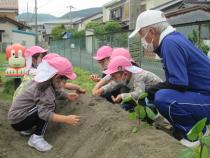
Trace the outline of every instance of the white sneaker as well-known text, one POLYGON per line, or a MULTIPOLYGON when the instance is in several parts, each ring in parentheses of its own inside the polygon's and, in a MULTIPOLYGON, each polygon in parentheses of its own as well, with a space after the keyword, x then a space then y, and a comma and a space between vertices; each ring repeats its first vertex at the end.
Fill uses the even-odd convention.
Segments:
POLYGON ((192 142, 184 138, 180 140, 180 143, 185 146, 189 148, 194 148, 200 146, 200 141, 196 140, 198 141, 192 142))
MULTIPOLYGON (((200 146, 200 141, 199 140, 192 142, 184 138, 180 140, 180 143, 185 146, 190 148, 194 148, 200 146)), ((205 131, 204 136, 208 136, 210 133, 210 129, 209 131, 208 127, 205 128, 207 129, 206 132, 205 131)))
POLYGON ((39 151, 44 152, 51 150, 52 146, 42 137, 44 136, 39 136, 34 134, 32 135, 31 136, 28 141, 28 145, 32 147, 33 147, 39 151))

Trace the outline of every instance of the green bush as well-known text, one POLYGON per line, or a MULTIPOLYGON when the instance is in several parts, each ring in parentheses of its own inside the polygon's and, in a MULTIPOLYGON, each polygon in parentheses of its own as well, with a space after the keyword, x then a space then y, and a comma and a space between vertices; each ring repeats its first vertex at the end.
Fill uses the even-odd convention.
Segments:
POLYGON ((192 42, 200 49, 207 55, 210 49, 210 47, 204 43, 205 42, 201 39, 199 39, 198 32, 195 30, 194 29, 190 35, 188 35, 188 39, 192 42))

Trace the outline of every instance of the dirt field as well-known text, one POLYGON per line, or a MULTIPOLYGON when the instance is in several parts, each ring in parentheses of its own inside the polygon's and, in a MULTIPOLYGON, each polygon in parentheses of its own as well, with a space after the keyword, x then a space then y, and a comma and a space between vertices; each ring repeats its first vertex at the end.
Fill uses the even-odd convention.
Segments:
POLYGON ((49 143, 53 145, 53 149, 49 152, 45 153, 41 153, 29 147, 27 144, 28 137, 19 136, 19 133, 13 130, 8 123, 7 118, 7 113, 10 103, 1 101, 0 104, 0 158, 176 158, 183 147, 174 139, 164 132, 159 130, 154 129, 154 127, 148 127, 142 128, 139 132, 135 134, 131 132, 133 126, 135 122, 128 120, 128 116, 126 112, 122 110, 116 105, 109 104, 101 99, 93 98, 89 96, 83 96, 80 100, 73 103, 68 104, 65 102, 58 102, 57 111, 64 114, 77 114, 82 116, 80 125, 76 127, 60 124, 51 123, 46 134, 46 138, 49 143))

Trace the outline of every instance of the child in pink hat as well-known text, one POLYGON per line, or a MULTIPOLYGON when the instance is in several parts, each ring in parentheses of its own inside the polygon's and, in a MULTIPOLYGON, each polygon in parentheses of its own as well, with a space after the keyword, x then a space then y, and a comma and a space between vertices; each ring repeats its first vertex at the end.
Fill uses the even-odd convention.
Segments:
POLYGON ((25 51, 26 57, 26 67, 28 71, 28 75, 29 74, 35 75, 36 68, 38 67, 39 63, 41 63, 42 59, 46 54, 47 56, 48 50, 46 50, 39 46, 33 46, 31 47, 26 49, 26 53, 25 51))
POLYGON ((22 80, 21 84, 19 86, 16 90, 13 96, 13 101, 16 97, 18 93, 19 94, 22 90, 25 85, 36 75, 36 71, 37 67, 42 60, 42 59, 46 54, 47 56, 48 50, 46 50, 39 46, 33 46, 31 47, 26 49, 25 56, 26 54, 26 70, 27 68, 26 74, 22 80))
POLYGON ((23 131, 31 129, 35 126, 35 129, 33 133, 30 137, 28 141, 28 145, 42 152, 48 151, 53 147, 44 139, 44 135, 49 121, 50 122, 54 122, 63 123, 71 125, 77 125, 80 121, 80 117, 75 115, 62 115, 55 113, 55 107, 56 109, 55 100, 57 97, 65 99, 69 97, 68 94, 61 90, 65 84, 68 79, 72 80, 76 80, 76 75, 73 70, 72 64, 66 58, 59 56, 53 58, 53 60, 45 60, 38 65, 37 73, 34 80, 30 81, 20 94, 16 98, 13 102, 8 113, 8 118, 13 128, 18 131, 23 131))
MULTIPOLYGON (((133 65, 129 59, 123 56, 116 56, 110 60, 107 70, 104 71, 104 73, 111 76, 113 81, 112 81, 98 89, 96 92, 96 96, 100 96, 101 94, 106 93, 115 89, 119 86, 121 85, 127 86, 130 92, 126 93, 121 93, 116 96, 112 96, 112 100, 116 103, 120 103, 121 101, 129 96, 133 97, 134 99, 138 99, 139 95, 144 92, 145 92, 145 89, 162 81, 158 76, 150 72, 133 65)), ((131 105, 126 105, 121 107, 127 111, 132 111, 134 107, 131 105)))
MULTIPOLYGON (((128 50, 124 48, 115 48, 112 52, 111 59, 116 57, 119 56, 123 56, 129 60, 132 64, 137 66, 137 65, 132 58, 128 50)), ((109 75, 104 75, 106 76, 102 78, 95 86, 92 91, 92 93, 94 96, 98 96, 98 94, 97 93, 99 89, 103 86, 107 84, 111 81, 112 81, 112 77, 109 75)), ((112 98, 111 100, 111 96, 116 96, 121 92, 119 91, 123 92, 121 91, 127 92, 126 88, 124 87, 126 86, 121 86, 116 89, 110 92, 104 93, 100 96, 104 97, 105 95, 105 98, 109 101, 113 103, 112 98)))
MULTIPOLYGON (((103 71, 106 70, 108 64, 111 56, 112 54, 113 49, 109 46, 103 46, 101 47, 97 50, 96 55, 97 56, 93 57, 98 63, 103 71)), ((90 77, 90 79, 94 81, 95 82, 99 82, 101 78, 97 75, 93 74, 90 77)), ((102 77, 106 76, 103 73, 102 77)))

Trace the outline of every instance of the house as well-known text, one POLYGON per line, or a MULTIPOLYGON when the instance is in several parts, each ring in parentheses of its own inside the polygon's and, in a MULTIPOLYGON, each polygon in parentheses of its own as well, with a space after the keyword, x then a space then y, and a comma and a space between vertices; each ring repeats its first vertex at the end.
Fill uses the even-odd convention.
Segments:
POLYGON ((16 20, 16 16, 18 15, 18 0, 0 0, 0 16, 5 17, 5 16, 11 19, 16 20))
MULTIPOLYGON (((150 9, 154 8, 155 7, 166 3, 170 1, 171 0, 129 0, 130 5, 129 5, 130 7, 129 8, 130 12, 129 17, 129 30, 133 30, 135 27, 136 20, 139 14, 144 11, 150 9)), ((174 1, 176 0, 172 0, 174 1)))
MULTIPOLYGON (((71 24, 70 25, 70 20, 68 19, 59 19, 51 21, 38 21, 37 25, 38 29, 37 28, 38 32, 38 40, 40 43, 47 42, 47 43, 52 39, 51 34, 53 28, 57 26, 64 25, 64 27, 69 28, 75 28, 75 27, 74 23, 82 18, 74 18, 71 20, 71 24)), ((32 28, 32 31, 35 31, 35 23, 33 22, 27 24, 32 28)))
POLYGON ((29 44, 29 40, 31 40, 31 36, 33 38, 35 38, 33 33, 33 36, 32 34, 28 35, 30 27, 27 26, 12 19, 8 17, 2 16, 0 16, 0 51, 3 51, 8 44, 15 43, 19 43, 27 46, 31 45, 29 44), (17 32, 20 31, 19 33, 17 32))
POLYGON ((128 27, 129 23, 129 0, 113 0, 108 3, 106 3, 103 7, 103 22, 106 22, 112 20, 116 20, 121 22, 122 26, 127 27, 128 27))
POLYGON ((103 16, 102 12, 97 12, 99 13, 96 13, 87 17, 82 18, 79 20, 75 22, 74 21, 74 25, 73 23, 75 29, 79 31, 84 30, 85 30, 87 24, 92 21, 98 22, 102 22, 103 18, 103 16))
POLYGON ((165 14, 170 24, 176 28, 176 29, 187 37, 192 33, 193 29, 197 31, 200 39, 206 40, 210 40, 210 5, 209 7, 204 5, 192 5, 191 7, 178 9, 179 10, 169 12, 165 14))

